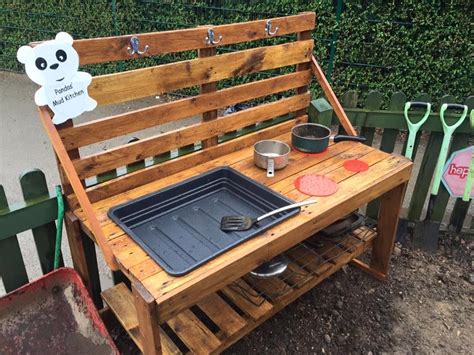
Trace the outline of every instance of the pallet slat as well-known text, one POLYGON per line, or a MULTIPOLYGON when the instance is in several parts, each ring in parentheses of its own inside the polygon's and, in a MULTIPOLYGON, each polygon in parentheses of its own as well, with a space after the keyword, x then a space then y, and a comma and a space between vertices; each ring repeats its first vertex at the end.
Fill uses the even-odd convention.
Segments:
POLYGON ((310 61, 314 41, 309 40, 251 49, 221 55, 178 62, 124 72, 94 77, 88 89, 89 95, 97 101, 99 105, 104 105, 129 101, 173 91, 196 85, 201 85, 233 77, 243 76, 254 72, 284 67, 310 61))
POLYGON ((277 277, 266 279, 260 279, 250 276, 244 276, 243 278, 245 282, 246 282, 254 289, 265 294, 270 296, 273 300, 277 300, 281 297, 293 291, 292 287, 277 277))
POLYGON ((319 276, 326 271, 331 268, 331 265, 327 263, 320 257, 316 257, 308 248, 302 245, 301 245, 289 250, 287 253, 291 258, 297 262, 300 266, 314 274, 314 275, 319 276))
POLYGON ((270 303, 260 296, 258 296, 258 292, 254 290, 251 286, 244 281, 240 279, 235 281, 233 285, 226 286, 222 291, 231 301, 243 311, 251 317, 256 320, 262 317, 274 307, 270 303), (243 296, 242 293, 243 291, 248 297, 243 296), (253 298, 252 295, 257 295, 253 298))
MULTIPOLYGON (((140 50, 146 45, 150 46, 146 56, 151 56, 185 51, 209 47, 204 40, 207 35, 207 29, 212 27, 217 35, 222 35, 222 40, 218 45, 226 45, 262 39, 267 37, 264 31, 266 20, 258 20, 233 24, 210 26, 204 26, 196 28, 148 33, 136 35, 140 40, 140 50)), ((81 65, 135 59, 136 55, 132 56, 126 51, 130 44, 130 39, 133 35, 118 36, 79 40, 75 40, 73 45, 79 55, 81 65)), ((315 14, 311 12, 290 16, 271 18, 273 27, 280 27, 275 36, 281 36, 301 31, 312 30, 315 25, 315 14)))
POLYGON ((221 330, 225 336, 229 337, 236 333, 246 325, 246 321, 217 294, 213 293, 200 301, 197 305, 221 330))
POLYGON ((168 325, 193 353, 200 354, 206 354, 210 353, 220 345, 220 341, 197 317, 188 309, 187 309, 168 321, 168 325))
POLYGON ((290 261, 286 270, 281 277, 285 282, 295 287, 300 287, 311 278, 311 275, 305 270, 296 263, 291 261, 290 261))

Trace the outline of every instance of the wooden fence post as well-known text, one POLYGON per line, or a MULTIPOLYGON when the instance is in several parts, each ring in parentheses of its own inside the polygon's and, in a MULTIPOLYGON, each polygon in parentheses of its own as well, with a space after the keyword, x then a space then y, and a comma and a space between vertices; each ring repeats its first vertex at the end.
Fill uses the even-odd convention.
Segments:
MULTIPOLYGON (((25 267, 23 258, 20 249, 17 237, 15 234, 4 239, 0 239, 0 276, 2 277, 4 286, 7 292, 9 292, 29 282, 25 267)), ((0 214, 4 213, 9 213, 8 204, 3 186, 0 185, 0 214)))
POLYGON ((333 109, 327 101, 322 98, 318 98, 320 99, 313 100, 308 108, 309 121, 313 123, 318 123, 330 127, 332 123, 333 112, 334 113, 333 109))
MULTIPOLYGON (((381 107, 382 103, 383 97, 381 93, 377 91, 372 91, 368 93, 365 103, 364 108, 370 110, 377 110, 381 107)), ((366 144, 372 147, 373 140, 374 138, 375 128, 371 127, 366 127, 362 125, 360 134, 366 137, 366 144)))
MULTIPOLYGON (((43 274, 45 274, 53 270, 54 266, 54 258, 56 235, 56 226, 54 222, 50 222, 43 225, 32 229, 32 231, 38 254, 43 274)), ((21 174, 20 183, 24 199, 26 203, 34 202, 35 200, 43 198, 48 198, 49 194, 44 173, 37 169, 21 174)), ((61 255, 60 266, 65 265, 61 255)))
MULTIPOLYGON (((380 150, 388 153, 392 153, 395 147, 396 141, 399 131, 398 129, 384 128, 382 138, 380 146, 380 150)), ((394 111, 402 111, 404 107, 405 103, 407 99, 405 95, 401 92, 395 92, 391 97, 389 106, 389 110, 394 111)), ((367 208, 366 215, 372 218, 376 219, 378 216, 380 205, 380 199, 376 199, 368 204, 367 208)), ((382 96, 377 96, 378 99, 382 96)))

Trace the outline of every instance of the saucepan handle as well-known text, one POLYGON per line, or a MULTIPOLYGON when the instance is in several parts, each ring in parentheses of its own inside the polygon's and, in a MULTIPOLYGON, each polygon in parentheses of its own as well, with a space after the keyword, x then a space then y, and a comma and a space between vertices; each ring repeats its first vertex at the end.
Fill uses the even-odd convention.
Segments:
POLYGON ((274 167, 275 169, 274 159, 268 158, 267 163, 267 177, 272 178, 270 177, 274 177, 274 167))
POLYGON ((353 141, 360 142, 364 143, 366 141, 366 137, 360 136, 342 135, 338 135, 334 136, 334 142, 337 143, 343 141, 353 141))

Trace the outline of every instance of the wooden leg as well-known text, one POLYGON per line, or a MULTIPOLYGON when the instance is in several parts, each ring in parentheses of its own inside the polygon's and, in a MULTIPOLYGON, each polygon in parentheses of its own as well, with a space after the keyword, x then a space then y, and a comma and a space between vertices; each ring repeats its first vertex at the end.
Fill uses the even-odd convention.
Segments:
POLYGON ((352 266, 356 267, 369 274, 375 278, 381 281, 385 281, 386 279, 386 274, 383 274, 373 269, 368 265, 360 260, 356 258, 350 262, 352 266))
POLYGON ((400 211, 407 184, 404 183, 385 193, 381 198, 381 203, 379 213, 377 229, 378 236, 374 239, 370 267, 376 272, 386 276, 388 273, 390 259, 396 235, 400 211))
POLYGON ((156 301, 148 291, 140 284, 132 284, 132 291, 137 312, 139 327, 143 341, 143 351, 145 355, 149 355, 162 354, 161 348, 160 327, 159 325, 156 307, 156 301))
POLYGON ((94 242, 82 231, 78 218, 71 212, 66 212, 64 220, 66 229, 74 268, 80 275, 94 302, 95 306, 100 309, 104 306, 100 295, 101 288, 94 242))

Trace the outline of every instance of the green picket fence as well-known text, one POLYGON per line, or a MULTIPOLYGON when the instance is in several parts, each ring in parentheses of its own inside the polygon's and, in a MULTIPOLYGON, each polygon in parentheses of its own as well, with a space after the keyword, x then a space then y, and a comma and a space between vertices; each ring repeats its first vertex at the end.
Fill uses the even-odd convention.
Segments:
MULTIPOLYGON (((39 259, 41 271, 45 274, 53 270, 56 232, 57 206, 57 200, 54 194, 50 195, 48 189, 44 173, 39 170, 35 169, 22 174, 19 180, 24 201, 9 205, 3 186, 0 184, 0 272, 6 292, 11 291, 29 282, 17 235, 19 233, 31 230, 39 259)), ((61 257, 60 266, 64 263, 61 257)))
MULTIPOLYGON (((415 144, 413 156, 415 167, 412 177, 414 187, 406 197, 405 205, 408 205, 406 215, 409 220, 418 221, 424 219, 423 208, 429 194, 430 185, 440 150, 443 137, 443 130, 439 117, 439 113, 434 111, 444 103, 460 103, 456 98, 450 95, 445 95, 436 102, 426 94, 420 94, 413 98, 408 98, 403 92, 394 92, 386 103, 383 94, 377 91, 370 92, 362 103, 356 91, 349 91, 341 97, 341 103, 353 125, 360 128, 360 133, 367 138, 366 144, 373 145, 380 140, 380 150, 390 153, 394 152, 397 145, 403 144, 401 154, 405 152, 407 133, 407 126, 403 112, 405 101, 421 101, 434 103, 434 109, 418 134, 415 144), (422 135, 426 144, 420 144, 422 135)), ((442 222, 444 218, 448 220, 448 226, 459 232, 469 209, 470 203, 457 199, 449 216, 445 216, 450 196, 444 185, 441 185, 433 215, 433 221, 442 222)), ((313 101, 309 109, 310 121, 327 125, 339 125, 331 107, 323 97, 313 101)), ((449 155, 453 152, 472 145, 472 133, 468 117, 464 122, 456 131, 452 140, 449 155)), ((368 205, 366 214, 371 217, 376 217, 378 210, 378 201, 374 202, 368 205)), ((410 114, 410 119, 415 122, 419 120, 425 111, 417 113, 414 109, 410 114)), ((474 108, 474 96, 470 96, 462 102, 468 106, 470 110, 474 108)), ((451 125, 459 116, 451 114, 446 114, 447 123, 451 125)))

